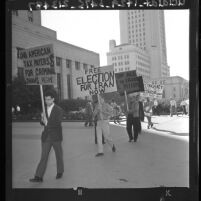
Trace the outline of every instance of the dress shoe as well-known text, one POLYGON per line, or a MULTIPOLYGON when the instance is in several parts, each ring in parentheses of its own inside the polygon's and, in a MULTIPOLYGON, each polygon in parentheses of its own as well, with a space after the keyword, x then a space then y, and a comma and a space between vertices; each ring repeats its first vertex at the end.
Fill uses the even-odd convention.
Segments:
POLYGON ((113 145, 112 150, 114 152, 116 152, 116 148, 115 145, 113 145))
POLYGON ((56 178, 57 179, 58 179, 62 178, 63 174, 64 173, 57 173, 56 178))
POLYGON ((36 176, 28 181, 32 182, 43 182, 43 179, 41 177, 36 176))
POLYGON ((151 123, 151 129, 153 127, 153 123, 151 123))
POLYGON ((103 153, 97 153, 95 156, 97 157, 102 156, 105 154, 103 153))

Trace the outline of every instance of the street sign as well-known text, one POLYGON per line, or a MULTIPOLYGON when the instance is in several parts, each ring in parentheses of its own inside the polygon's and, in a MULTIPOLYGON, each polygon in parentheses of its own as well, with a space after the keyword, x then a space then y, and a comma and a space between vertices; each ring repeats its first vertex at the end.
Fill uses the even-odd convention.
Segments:
POLYGON ((22 50, 19 51, 19 59, 22 59, 24 66, 24 77, 27 85, 55 85, 56 83, 56 75, 54 65, 54 59, 53 46, 54 45, 50 44, 48 45, 40 46, 22 50))

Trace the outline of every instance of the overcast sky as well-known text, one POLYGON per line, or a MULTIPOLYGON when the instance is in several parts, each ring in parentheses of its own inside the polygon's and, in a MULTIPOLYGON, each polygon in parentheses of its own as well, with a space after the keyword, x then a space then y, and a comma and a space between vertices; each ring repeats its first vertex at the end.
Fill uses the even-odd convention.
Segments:
MULTIPOLYGON (((51 29, 55 30, 57 33, 57 39, 98 53, 100 54, 100 65, 102 66, 107 65, 107 60, 106 53, 109 52, 109 40, 113 39, 116 40, 116 44, 119 45, 120 43, 119 10, 66 10, 64 11, 58 10, 54 11, 42 11, 42 25, 51 29)), ((168 64, 170 67, 170 76, 180 76, 188 80, 189 80, 189 10, 165 10, 165 22, 167 57, 168 64)))

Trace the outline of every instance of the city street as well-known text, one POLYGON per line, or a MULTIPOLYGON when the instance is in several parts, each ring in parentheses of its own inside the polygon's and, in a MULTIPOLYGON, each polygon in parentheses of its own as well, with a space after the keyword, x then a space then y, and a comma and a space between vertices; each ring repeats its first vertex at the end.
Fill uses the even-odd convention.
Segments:
POLYGON ((29 179, 33 177, 38 163, 40 159, 41 149, 40 139, 42 128, 38 122, 12 122, 12 170, 13 188, 71 188, 75 187, 98 188, 142 188, 166 186, 169 187, 189 187, 189 118, 187 115, 179 116, 155 116, 152 118, 154 125, 152 129, 147 129, 146 117, 142 125, 142 131, 136 143, 129 143, 124 121, 119 124, 110 123, 111 133, 112 137, 117 149, 116 153, 113 153, 108 145, 104 145, 104 157, 95 157, 97 150, 97 146, 94 141, 94 127, 84 127, 84 122, 63 122, 63 146, 65 171, 62 179, 56 180, 56 161, 53 149, 51 151, 43 183, 30 183, 29 179))

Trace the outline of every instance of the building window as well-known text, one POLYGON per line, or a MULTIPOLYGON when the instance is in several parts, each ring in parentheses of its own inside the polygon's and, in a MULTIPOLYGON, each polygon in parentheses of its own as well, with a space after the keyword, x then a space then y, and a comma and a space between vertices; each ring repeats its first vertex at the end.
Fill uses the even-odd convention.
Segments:
POLYGON ((70 74, 67 74, 67 84, 68 94, 68 98, 71 99, 72 98, 71 95, 71 85, 70 78, 71 80, 70 74))
POLYGON ((83 66, 83 70, 88 71, 87 63, 86 65, 84 62, 83 66))
POLYGON ((71 68, 72 62, 71 60, 66 59, 66 68, 71 68))
POLYGON ((28 13, 28 20, 31 22, 33 22, 33 12, 31 11, 27 11, 28 13))
POLYGON ((80 70, 80 62, 75 61, 75 68, 76 70, 80 70))
POLYGON ((61 66, 61 61, 63 60, 59 57, 56 57, 56 64, 57 66, 61 66))
POLYGON ((17 74, 19 78, 24 78, 24 68, 22 67, 18 67, 17 70, 17 74))

